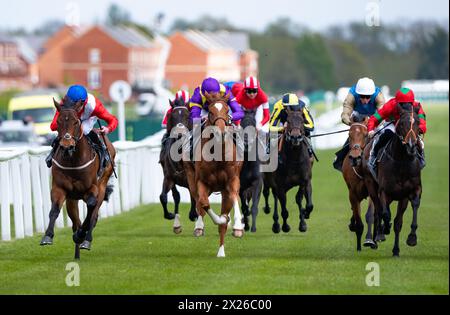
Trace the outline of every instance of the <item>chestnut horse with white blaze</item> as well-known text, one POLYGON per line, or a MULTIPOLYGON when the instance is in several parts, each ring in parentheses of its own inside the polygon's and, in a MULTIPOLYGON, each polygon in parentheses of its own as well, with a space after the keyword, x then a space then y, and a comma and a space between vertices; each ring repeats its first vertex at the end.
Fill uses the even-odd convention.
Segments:
POLYGON ((208 137, 202 137, 201 142, 202 152, 200 160, 195 162, 194 167, 187 167, 186 170, 191 191, 195 197, 197 211, 199 215, 196 222, 194 235, 199 236, 203 235, 204 231, 204 225, 203 218, 207 213, 216 225, 219 225, 220 243, 219 249, 217 257, 225 257, 224 244, 224 240, 230 218, 229 214, 233 206, 235 211, 233 233, 235 237, 243 237, 244 226, 239 206, 240 172, 244 161, 237 160, 237 153, 233 138, 227 130, 231 125, 228 114, 229 108, 227 103, 229 99, 229 94, 222 96, 218 93, 207 93, 206 91, 205 96, 209 105, 208 109, 209 113, 204 127, 209 131, 213 130, 208 137), (221 214, 217 215, 211 208, 208 197, 214 192, 220 192, 222 196, 221 214), (207 156, 210 151, 205 153, 205 145, 210 146, 213 142, 212 150, 221 149, 220 156, 217 153, 212 159, 207 156), (232 148, 232 152, 226 152, 228 148, 232 148))

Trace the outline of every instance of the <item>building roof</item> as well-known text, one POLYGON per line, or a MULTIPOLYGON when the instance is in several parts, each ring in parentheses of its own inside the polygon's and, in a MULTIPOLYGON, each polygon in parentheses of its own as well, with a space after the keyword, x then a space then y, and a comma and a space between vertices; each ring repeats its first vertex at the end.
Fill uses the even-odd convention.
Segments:
POLYGON ((206 31, 204 32, 196 30, 188 30, 182 33, 187 39, 202 50, 207 51, 218 49, 232 49, 238 52, 246 51, 250 49, 248 35, 242 32, 226 32, 228 31, 212 32, 206 31))
POLYGON ((0 43, 14 43, 14 41, 12 37, 12 36, 5 34, 0 33, 0 43))
POLYGON ((101 26, 101 29, 107 33, 110 36, 123 45, 127 47, 144 47, 148 48, 153 46, 152 40, 147 36, 141 32, 132 27, 122 26, 101 26))

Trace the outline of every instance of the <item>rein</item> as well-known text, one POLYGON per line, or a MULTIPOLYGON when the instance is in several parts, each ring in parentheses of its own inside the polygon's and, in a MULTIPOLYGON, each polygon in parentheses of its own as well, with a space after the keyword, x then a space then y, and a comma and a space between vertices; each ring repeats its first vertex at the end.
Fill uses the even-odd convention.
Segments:
MULTIPOLYGON (((415 143, 417 140, 417 136, 413 129, 413 125, 415 121, 413 115, 413 111, 411 111, 410 114, 410 128, 405 137, 399 136, 400 139, 405 146, 406 142, 407 141, 405 141, 412 132, 412 136, 413 138, 415 143)), ((401 120, 398 120, 395 126, 396 128, 400 121, 401 120)))

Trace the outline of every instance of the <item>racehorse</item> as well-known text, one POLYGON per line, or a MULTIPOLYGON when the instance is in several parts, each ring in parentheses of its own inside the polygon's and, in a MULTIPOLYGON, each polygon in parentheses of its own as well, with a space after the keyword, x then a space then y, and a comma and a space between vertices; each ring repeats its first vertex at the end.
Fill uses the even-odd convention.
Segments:
POLYGON ((390 205, 393 200, 398 201, 396 216, 394 220, 394 224, 395 240, 393 250, 393 256, 399 256, 400 251, 399 244, 399 235, 402 228, 403 220, 403 215, 410 200, 413 211, 413 216, 410 233, 407 239, 407 245, 414 246, 417 244, 417 215, 420 204, 422 190, 421 179, 421 170, 419 160, 417 154, 417 147, 419 127, 418 108, 413 108, 412 104, 406 103, 407 104, 397 105, 400 117, 395 127, 395 132, 386 147, 379 160, 378 169, 378 193, 380 205, 385 225, 390 221, 390 205))
MULTIPOLYGON (((173 230, 176 234, 181 233, 182 229, 178 211, 179 213, 180 194, 175 186, 178 185, 189 189, 188 183, 182 160, 178 161, 174 161, 171 155, 171 151, 172 145, 184 135, 188 134, 192 128, 192 124, 190 120, 189 103, 185 104, 184 100, 181 97, 173 102, 169 100, 172 111, 168 116, 167 125, 167 133, 169 136, 165 140, 161 147, 160 158, 159 162, 163 168, 164 177, 160 199, 164 213, 164 218, 171 220, 174 219, 173 230), (174 214, 167 210, 167 193, 171 190, 175 205, 174 214), (173 137, 170 137, 170 133, 174 133, 173 137)), ((195 209, 195 200, 191 194, 191 207, 189 215, 189 219, 194 222, 197 217, 197 213, 195 209)), ((182 148, 177 148, 178 151, 182 148)))
POLYGON ((277 200, 279 200, 282 208, 281 214, 283 219, 283 223, 282 228, 283 232, 290 232, 290 226, 286 223, 289 215, 286 205, 286 194, 292 187, 299 186, 299 189, 296 195, 296 201, 300 214, 299 232, 306 232, 307 226, 305 219, 308 219, 313 209, 311 180, 312 174, 312 160, 308 152, 308 146, 305 134, 303 114, 301 108, 287 108, 287 126, 284 130, 280 143, 281 149, 278 168, 272 173, 264 173, 265 190, 264 195, 268 194, 268 188, 271 188, 274 195, 275 206, 273 217, 274 222, 272 229, 274 233, 280 233, 280 227, 278 221, 277 200), (306 197, 306 207, 302 208, 303 197, 306 197))
POLYGON ((238 197, 240 185, 239 176, 243 163, 237 159, 237 153, 233 138, 227 130, 231 125, 228 114, 229 109, 228 102, 230 95, 221 96, 219 93, 205 93, 206 100, 208 104, 208 116, 204 125, 205 129, 201 138, 202 155, 192 168, 185 168, 188 175, 189 186, 196 200, 196 205, 198 216, 195 227, 194 235, 199 236, 204 235, 204 225, 203 218, 207 213, 216 225, 219 225, 220 242, 217 257, 225 257, 224 240, 230 218, 229 214, 233 206, 235 211, 233 231, 233 236, 238 237, 243 237, 244 226, 242 223, 242 216, 239 207, 238 197), (221 212, 220 217, 212 210, 208 198, 212 192, 221 192, 222 197, 221 212), (209 154, 213 155, 212 159, 209 154))
POLYGON ((243 135, 244 139, 244 161, 240 175, 240 189, 239 193, 241 201, 241 205, 244 218, 245 230, 249 231, 248 217, 250 214, 249 208, 251 200, 252 202, 251 210, 252 218, 251 232, 256 232, 256 218, 258 214, 258 206, 260 198, 263 181, 262 174, 260 170, 260 162, 257 155, 257 150, 258 140, 256 132, 256 127, 255 110, 244 110, 245 114, 241 121, 241 125, 242 129, 245 133, 243 135), (246 128, 251 129, 246 132, 246 128))
MULTIPOLYGON (((89 143, 87 138, 83 133, 81 121, 77 114, 83 106, 82 100, 74 103, 64 98, 63 105, 58 104, 54 99, 54 105, 59 113, 58 122, 58 132, 59 146, 53 157, 51 199, 52 206, 49 215, 50 221, 44 236, 41 241, 41 245, 51 245, 53 242, 55 221, 65 200, 68 215, 72 221, 73 239, 75 243, 75 258, 80 259, 80 249, 90 249, 92 238, 92 232, 97 222, 99 209, 104 200, 107 201, 112 191, 112 187, 108 185, 108 181, 113 171, 113 165, 111 161, 107 166, 99 179, 96 173, 100 166, 99 156, 89 143), (87 216, 81 225, 79 217, 78 200, 83 200, 87 205, 87 216)), ((108 138, 104 137, 112 162, 115 157, 115 150, 108 138)))
MULTIPOLYGON (((349 191, 349 198, 353 214, 350 220, 349 229, 356 234, 357 240, 357 251, 361 251, 361 238, 364 228, 361 216, 361 208, 360 204, 362 200, 367 198, 369 194, 364 181, 362 167, 362 161, 364 149, 367 141, 367 137, 368 133, 367 129, 368 117, 360 115, 352 115, 352 122, 349 131, 349 145, 350 149, 343 162, 342 169, 343 176, 349 191)), ((368 225, 368 229, 365 237, 364 246, 369 246, 374 249, 377 248, 377 243, 373 240, 372 231, 374 206, 369 197, 369 206, 366 215, 366 221, 368 225)))

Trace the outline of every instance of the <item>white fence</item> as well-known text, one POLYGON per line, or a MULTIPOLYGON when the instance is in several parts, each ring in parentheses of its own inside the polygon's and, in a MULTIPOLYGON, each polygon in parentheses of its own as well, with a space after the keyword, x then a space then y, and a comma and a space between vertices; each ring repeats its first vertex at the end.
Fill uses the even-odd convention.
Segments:
MULTIPOLYGON (((48 224, 51 205, 50 197, 51 177, 51 172, 45 164, 45 159, 51 147, 40 147, 38 148, 12 149, 0 149, 0 195, 1 211, 0 222, 1 240, 7 241, 13 238, 18 239, 44 232, 48 224)), ((116 171, 119 179, 111 178, 114 190, 108 203, 103 203, 99 213, 99 219, 116 215, 128 211, 142 204, 159 203, 159 196, 162 188, 163 174, 159 161, 159 150, 160 133, 148 140, 140 142, 115 142, 114 145, 117 151, 116 162, 116 171)), ((70 220, 61 212, 56 222, 56 227, 72 226, 70 220)), ((181 198, 182 202, 190 202, 189 192, 186 188, 180 189, 181 198)), ((84 202, 80 201, 79 206, 81 219, 85 218, 87 209, 84 202)), ((168 200, 172 200, 170 194, 168 200)))

